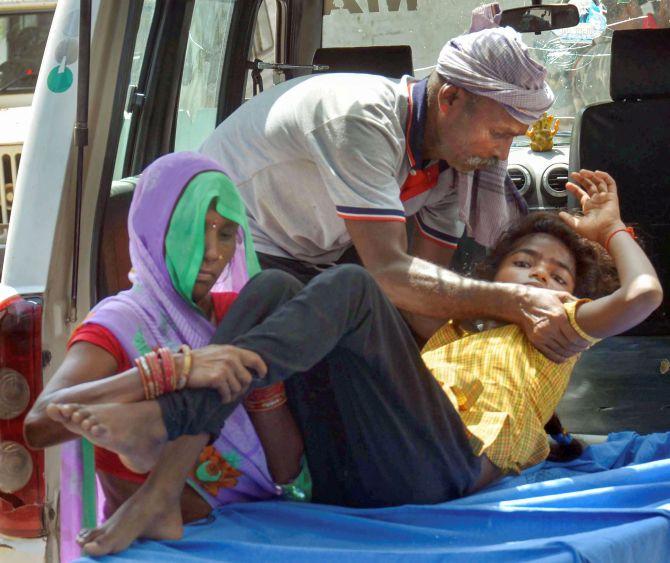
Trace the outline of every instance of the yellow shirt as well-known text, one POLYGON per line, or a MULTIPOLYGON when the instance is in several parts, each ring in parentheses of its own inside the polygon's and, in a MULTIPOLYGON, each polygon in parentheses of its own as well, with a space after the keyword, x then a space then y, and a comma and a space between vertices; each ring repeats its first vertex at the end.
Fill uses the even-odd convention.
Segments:
MULTIPOLYGON (((441 385, 458 412, 469 434, 471 446, 476 455, 486 454, 492 463, 505 472, 515 472, 543 461, 550 452, 544 426, 551 416, 565 391, 578 355, 561 364, 553 363, 532 346, 521 329, 515 325, 508 325, 480 332, 469 332, 450 321, 434 334, 422 351, 423 360, 441 385)), ((565 309, 571 324, 580 335, 592 344, 598 341, 582 331, 575 321, 576 310, 583 300, 566 304, 565 309)))

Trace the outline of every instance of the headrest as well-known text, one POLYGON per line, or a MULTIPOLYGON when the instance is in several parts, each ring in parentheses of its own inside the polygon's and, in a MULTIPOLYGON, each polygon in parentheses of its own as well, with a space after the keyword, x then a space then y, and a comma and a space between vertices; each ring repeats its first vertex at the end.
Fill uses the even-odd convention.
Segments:
POLYGON ((670 97, 670 34, 670 28, 664 29, 638 30, 620 30, 613 33, 611 52, 610 94, 613 100, 637 98, 643 99, 653 97, 666 96, 670 97))
POLYGON ((315 71, 315 73, 330 72, 346 72, 376 74, 390 78, 400 78, 404 75, 413 75, 413 64, 411 47, 407 45, 400 45, 396 46, 380 46, 337 48, 321 48, 316 50, 313 60, 314 65, 327 65, 331 68, 326 71, 315 71))

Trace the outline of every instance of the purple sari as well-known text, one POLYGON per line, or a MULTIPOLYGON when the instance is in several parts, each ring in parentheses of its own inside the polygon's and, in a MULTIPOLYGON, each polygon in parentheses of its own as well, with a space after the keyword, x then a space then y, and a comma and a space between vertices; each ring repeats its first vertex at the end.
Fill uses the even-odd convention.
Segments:
MULTIPOLYGON (((217 163, 199 154, 183 152, 161 157, 146 169, 139 180, 130 209, 128 224, 132 270, 130 274, 132 288, 104 300, 93 309, 84 322, 103 326, 115 336, 130 360, 160 346, 176 349, 183 343, 196 349, 208 344, 216 328, 190 303, 186 302, 175 289, 167 269, 164 253, 166 235, 173 211, 186 187, 201 172, 216 171, 226 175, 217 163)), ((241 405, 231 415, 217 440, 201 454, 190 483, 213 506, 234 502, 270 499, 281 493, 270 477, 264 452, 246 411, 241 405)), ((249 233, 243 204, 236 191, 229 188, 218 196, 217 211, 240 225, 234 257, 222 273, 213 290, 238 292, 259 269, 249 233), (220 209, 222 202, 226 211, 220 209)), ((64 444, 61 456, 61 559, 67 561, 78 555, 78 546, 73 542, 81 523, 81 465, 77 444, 64 444)), ((193 219, 204 226, 204 216, 193 219)), ((195 250, 190 255, 197 257, 203 255, 195 250)))

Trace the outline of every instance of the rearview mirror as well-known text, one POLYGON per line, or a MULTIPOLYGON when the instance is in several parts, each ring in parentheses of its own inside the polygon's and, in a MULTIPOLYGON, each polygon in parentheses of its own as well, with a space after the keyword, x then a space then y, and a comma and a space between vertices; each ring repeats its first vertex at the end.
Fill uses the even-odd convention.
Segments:
POLYGON ((579 12, 576 6, 571 4, 546 4, 544 5, 536 5, 504 10, 501 15, 500 27, 509 26, 521 33, 533 32, 539 34, 539 32, 576 26, 579 22, 579 12))

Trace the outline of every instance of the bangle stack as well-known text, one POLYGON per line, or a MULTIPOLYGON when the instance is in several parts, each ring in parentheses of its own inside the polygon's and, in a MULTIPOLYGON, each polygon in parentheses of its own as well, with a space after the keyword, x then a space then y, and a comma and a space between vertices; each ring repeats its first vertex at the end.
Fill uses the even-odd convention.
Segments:
POLYGON ((135 359, 134 363, 138 370, 146 400, 151 400, 164 394, 182 389, 187 385, 192 363, 191 348, 184 344, 179 350, 183 355, 183 367, 178 375, 173 353, 167 348, 163 347, 135 359))
POLYGON ((280 382, 264 387, 256 389, 248 395, 244 402, 244 406, 248 412, 263 412, 275 409, 285 404, 287 400, 284 383, 280 382))

